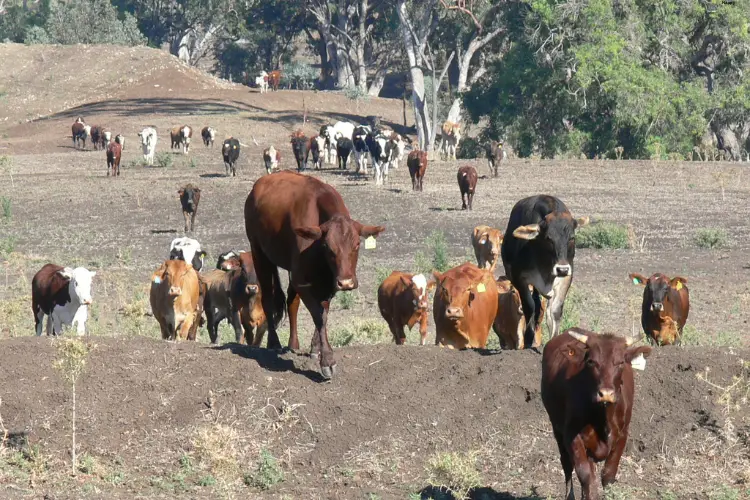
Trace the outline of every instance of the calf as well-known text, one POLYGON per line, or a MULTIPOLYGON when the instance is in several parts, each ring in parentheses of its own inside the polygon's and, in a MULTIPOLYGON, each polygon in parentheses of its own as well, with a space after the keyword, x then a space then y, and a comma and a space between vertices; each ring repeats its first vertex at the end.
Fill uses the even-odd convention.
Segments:
POLYGON ((325 144, 325 138, 319 135, 316 135, 311 138, 308 145, 308 153, 312 155, 313 164, 315 169, 318 170, 322 168, 323 158, 322 152, 326 151, 325 144))
POLYGON ((267 80, 268 86, 270 86, 274 92, 278 90, 282 75, 280 70, 275 70, 268 73, 267 80))
MULTIPOLYGON (((72 125, 72 135, 73 143, 74 147, 81 147, 85 149, 86 145, 86 139, 90 136, 91 130, 91 126, 87 125, 81 121, 77 121, 72 125)), ((81 120, 81 118, 77 119, 81 120)))
POLYGON ((169 259, 172 260, 183 260, 196 269, 196 271, 200 271, 203 266, 206 252, 202 250, 200 244, 197 240, 186 237, 179 237, 181 238, 176 238, 171 241, 169 259))
POLYGON ((457 173, 457 180, 461 194, 462 202, 462 210, 467 209, 467 199, 468 201, 468 209, 472 211, 472 203, 475 192, 478 175, 476 169, 472 166, 461 166, 457 173))
POLYGON ((401 161, 402 161, 405 150, 406 144, 402 136, 396 133, 391 133, 386 145, 385 150, 386 160, 392 168, 398 168, 401 161))
POLYGON ((91 127, 90 133, 91 141, 93 145, 95 150, 98 150, 103 144, 102 136, 103 130, 102 126, 95 125, 91 127))
POLYGON ((604 461, 601 477, 604 488, 615 481, 621 457, 627 442, 634 398, 634 383, 632 363, 642 369, 651 350, 649 346, 630 347, 630 341, 616 335, 606 334, 601 335, 576 328, 571 328, 548 342, 543 352, 542 363, 541 398, 549 417, 560 454, 566 485, 566 499, 575 499, 573 476, 574 468, 581 484, 583 499, 600 500, 596 479, 596 462, 604 461))
POLYGON ((107 160, 107 176, 110 176, 110 172, 113 177, 120 175, 120 171, 119 167, 120 163, 122 150, 122 146, 117 142, 110 142, 107 146, 106 156, 107 160))
POLYGON ((153 166, 157 140, 157 133, 155 127, 146 127, 138 134, 141 140, 144 159, 149 166, 153 166))
POLYGON ((124 146, 125 138, 123 135, 119 134, 115 137, 115 142, 116 142, 121 145, 122 150, 124 150, 124 146))
POLYGON ((472 244, 477 261, 478 267, 489 270, 494 273, 499 259, 501 247, 504 235, 500 230, 484 225, 480 225, 475 227, 472 234, 472 244))
POLYGON ((681 335, 689 313, 689 291, 687 285, 687 279, 679 276, 671 279, 660 273, 653 274, 649 279, 638 273, 632 273, 628 275, 634 284, 638 284, 645 287, 643 295, 641 324, 646 335, 652 344, 661 345, 679 345, 681 341, 681 335))
POLYGON ((246 343, 255 347, 260 347, 267 328, 266 316, 263 309, 261 292, 251 253, 247 252, 239 252, 240 268, 233 273, 230 295, 234 313, 238 315, 242 330, 242 334, 237 338, 237 342, 241 344, 243 337, 246 343))
POLYGON ((182 260, 166 260, 151 277, 150 301, 153 314, 160 326, 162 338, 166 340, 176 340, 178 335, 182 339, 195 340, 201 314, 202 305, 200 304, 201 286, 198 275, 195 269, 182 260))
POLYGON ((367 140, 367 137, 370 132, 369 127, 359 126, 354 129, 352 140, 355 155, 356 171, 357 173, 361 173, 367 176, 367 156, 369 152, 367 140))
POLYGON ((434 287, 436 282, 432 278, 428 281, 423 274, 412 275, 394 270, 383 282, 378 289, 378 304, 381 314, 387 323, 396 343, 402 345, 406 342, 405 326, 411 330, 415 324, 419 322, 419 331, 421 339, 420 344, 425 345, 427 336, 428 306, 428 290, 434 287))
POLYGON ((183 215, 185 220, 185 232, 194 232, 194 223, 200 199, 201 190, 197 187, 189 183, 178 190, 178 193, 182 208, 183 215))
MULTIPOLYGON (((524 334, 526 325, 522 307, 520 294, 512 285, 509 279, 503 276, 497 279, 498 297, 498 308, 497 315, 493 323, 493 329, 499 338, 501 349, 523 349, 525 345, 524 334)), ((534 338, 531 347, 540 347, 542 340, 542 323, 540 322, 535 329, 534 338)), ((547 301, 542 298, 541 303, 541 316, 545 314, 547 301)))
POLYGON ((231 137, 223 141, 222 150, 222 154, 225 166, 226 177, 230 175, 236 176, 236 163, 239 157, 240 151, 240 143, 238 139, 231 137))
POLYGON ((238 269, 240 266, 239 252, 232 250, 220 254, 217 260, 216 268, 226 271, 230 271, 234 269, 238 269))
POLYGON ((34 315, 36 335, 41 336, 44 316, 48 315, 46 330, 47 335, 57 335, 62 333, 64 326, 75 326, 78 335, 85 335, 85 325, 88 315, 88 307, 92 302, 91 288, 92 280, 96 273, 81 267, 73 269, 49 263, 42 267, 34 276, 32 280, 32 310, 34 315))
POLYGON ((427 168, 428 156, 427 152, 418 150, 412 150, 407 157, 407 165, 412 181, 413 191, 423 191, 423 179, 427 168))
POLYGON ((574 219, 564 203, 557 198, 546 195, 537 195, 520 200, 513 208, 510 215, 501 250, 501 255, 506 275, 521 295, 526 324, 525 345, 530 346, 540 318, 540 295, 548 299, 547 318, 552 336, 558 335, 564 301, 573 278, 575 249, 575 233, 577 228, 588 224, 588 217, 574 219), (529 285, 533 286, 534 292, 529 292, 529 285))
POLYGON ((503 142, 500 142, 492 140, 485 147, 486 156, 490 172, 494 177, 498 177, 498 169, 500 164, 504 157, 503 142))
POLYGON ((387 140, 385 136, 378 134, 368 133, 365 140, 368 152, 369 152, 372 164, 375 170, 375 175, 376 185, 383 185, 388 179, 388 169, 389 165, 385 151, 387 140))
POLYGON ((484 348, 490 331, 497 314, 498 300, 498 292, 494 278, 490 272, 467 262, 444 273, 432 272, 438 284, 433 304, 433 313, 436 329, 436 344, 458 349, 473 348, 484 348))
POLYGON ((183 154, 187 154, 189 152, 189 148, 192 136, 192 128, 186 125, 182 125, 184 126, 175 127, 170 131, 171 141, 171 148, 173 149, 182 146, 183 154))
POLYGON ((273 146, 271 146, 263 151, 263 157, 266 170, 269 175, 273 170, 279 168, 279 164, 281 157, 280 152, 276 150, 273 146))
POLYGON ((264 93, 268 91, 268 73, 264 71, 261 71, 261 74, 255 78, 255 83, 260 89, 260 94, 264 93))
POLYGON ((199 276, 206 287, 206 292, 203 307, 206 314, 208 335, 212 344, 218 343, 218 328, 220 323, 225 319, 231 324, 234 330, 238 344, 242 337, 242 329, 238 315, 233 310, 230 295, 233 277, 240 270, 227 271, 220 269, 213 269, 199 276))
POLYGON ((460 124, 447 121, 442 125, 442 137, 441 150, 447 160, 450 160, 451 156, 456 160, 456 155, 457 147, 461 137, 460 130, 460 124))
POLYGON ((201 135, 203 142, 206 147, 210 146, 213 147, 215 139, 216 130, 211 127, 207 126, 201 130, 201 135))
POLYGON ((297 169, 299 173, 307 168, 308 144, 308 139, 301 130, 296 130, 291 136, 291 143, 294 156, 297 163, 297 169))
POLYGON ((353 148, 353 144, 351 140, 347 138, 343 137, 336 141, 336 152, 338 160, 338 164, 340 169, 346 169, 349 157, 353 148))

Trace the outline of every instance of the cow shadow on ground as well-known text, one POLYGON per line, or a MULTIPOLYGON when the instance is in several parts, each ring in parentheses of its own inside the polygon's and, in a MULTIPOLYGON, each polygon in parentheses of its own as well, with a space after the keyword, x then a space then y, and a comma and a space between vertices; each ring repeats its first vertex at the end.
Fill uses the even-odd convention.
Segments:
POLYGON ((149 232, 152 234, 174 234, 178 233, 178 230, 174 229, 153 229, 149 232))
POLYGON ((462 209, 454 207, 429 207, 430 212, 431 211, 437 212, 450 211, 461 211, 462 209))
MULTIPOLYGON (((470 500, 543 500, 548 497, 539 496, 534 488, 531 495, 518 496, 508 492, 497 491, 492 488, 486 487, 479 487, 471 490, 466 498, 470 500)), ((433 499, 434 500, 454 500, 456 497, 442 488, 435 486, 428 486, 418 492, 421 500, 433 499)))
POLYGON ((208 173, 204 174, 200 174, 199 177, 202 178, 224 178, 229 177, 225 174, 219 173, 208 173))
POLYGON ((263 348, 251 347, 246 345, 234 343, 229 343, 212 347, 212 349, 223 351, 228 350, 233 354, 240 356, 244 358, 256 361, 261 368, 274 372, 290 372, 295 374, 304 376, 314 382, 323 382, 324 380, 320 373, 316 371, 298 368, 295 364, 293 360, 281 357, 282 352, 263 348))

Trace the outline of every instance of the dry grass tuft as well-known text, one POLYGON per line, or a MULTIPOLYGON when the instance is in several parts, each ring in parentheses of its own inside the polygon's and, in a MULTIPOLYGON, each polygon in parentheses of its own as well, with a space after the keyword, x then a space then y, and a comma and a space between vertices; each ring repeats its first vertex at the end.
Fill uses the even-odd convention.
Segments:
POLYGON ((481 475, 477 467, 477 460, 479 452, 474 451, 467 453, 450 452, 434 454, 428 461, 427 468, 429 476, 429 484, 451 492, 456 499, 463 500, 467 498, 472 489, 479 487, 482 483, 481 475))
POLYGON ((206 424, 195 431, 192 441, 196 457, 201 464, 209 469, 214 475, 224 478, 236 477, 240 470, 238 458, 237 443, 239 439, 238 433, 232 426, 217 423, 215 424, 206 424))

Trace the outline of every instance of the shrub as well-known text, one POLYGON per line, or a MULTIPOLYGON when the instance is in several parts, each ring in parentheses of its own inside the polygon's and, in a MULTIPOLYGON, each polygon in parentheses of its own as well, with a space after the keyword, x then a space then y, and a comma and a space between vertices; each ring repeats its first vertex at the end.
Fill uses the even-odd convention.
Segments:
POLYGON ((606 222, 603 222, 583 227, 576 232, 576 247, 581 248, 610 249, 627 249, 629 245, 628 231, 627 227, 618 224, 606 222))
POLYGON ((308 64, 300 62, 292 62, 285 67, 282 78, 288 87, 303 90, 310 89, 314 87, 319 75, 318 70, 308 64))
POLYGON ((54 43, 52 39, 44 28, 40 26, 31 26, 26 29, 24 35, 24 43, 28 45, 41 44, 49 44, 54 43))
POLYGON ((711 228, 702 228, 697 231, 694 238, 695 243, 699 248, 706 249, 722 248, 727 246, 727 234, 723 229, 711 228))
POLYGON ((12 216, 12 202, 10 198, 4 196, 0 197, 0 201, 2 205, 3 219, 10 220, 12 216))
POLYGON ((262 490, 267 490, 279 483, 284 481, 284 475, 276 458, 267 450, 261 450, 259 460, 255 472, 245 475, 244 480, 246 485, 255 487, 262 490))
POLYGON ((159 168, 168 168, 172 167, 174 162, 172 154, 168 152, 162 152, 156 154, 155 161, 155 166, 159 168))
POLYGON ((430 484, 441 488, 450 491, 456 499, 463 500, 467 498, 471 490, 481 485, 481 476, 476 466, 477 458, 477 453, 460 453, 453 452, 437 454, 430 458, 427 466, 430 484))
MULTIPOLYGON (((136 19, 129 13, 125 13, 123 20, 119 20, 117 8, 108 0, 74 0, 69 2, 52 4, 44 29, 51 42, 69 45, 78 43, 93 44, 109 44, 131 46, 145 45, 147 40, 138 28, 136 19)), ((37 34, 42 38, 41 33, 37 34)))
POLYGON ((336 294, 334 301, 334 305, 339 308, 344 310, 348 310, 352 308, 357 302, 357 298, 354 291, 344 291, 336 294))
POLYGON ((465 137, 460 141, 457 152, 457 158, 462 159, 470 159, 483 158, 485 155, 485 151, 482 144, 477 138, 465 137))
POLYGON ((329 341, 332 347, 342 347, 350 345, 369 345, 387 342, 391 335, 390 331, 385 323, 381 321, 370 319, 366 319, 341 327, 336 328, 330 331, 329 336, 329 341))

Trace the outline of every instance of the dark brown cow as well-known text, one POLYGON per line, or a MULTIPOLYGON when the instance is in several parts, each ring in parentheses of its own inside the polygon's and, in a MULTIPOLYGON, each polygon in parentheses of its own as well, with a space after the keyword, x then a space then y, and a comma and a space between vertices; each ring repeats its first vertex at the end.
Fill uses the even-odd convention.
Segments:
POLYGON ((91 141, 93 145, 95 150, 98 150, 102 144, 103 126, 95 125, 91 127, 90 133, 91 141))
POLYGON ((197 187, 189 183, 178 190, 178 193, 182 208, 183 214, 185 221, 185 232, 194 232, 194 223, 201 195, 201 190, 197 187))
POLYGON ((307 168, 308 150, 309 143, 307 138, 301 130, 297 130, 291 134, 290 142, 292 146, 293 154, 297 163, 297 170, 302 171, 307 168))
POLYGON ((425 345, 427 333, 428 307, 428 290, 434 287, 436 283, 434 280, 427 280, 425 276, 421 274, 414 275, 397 271, 393 271, 383 282, 378 289, 378 301, 379 309, 383 317, 387 322, 397 344, 405 344, 406 336, 404 329, 405 325, 411 330, 418 321, 420 328, 421 345, 425 345))
POLYGON ((120 171, 119 167, 121 158, 122 148, 121 144, 115 141, 116 142, 110 142, 107 146, 106 156, 107 158, 107 176, 110 176, 110 172, 113 177, 120 175, 120 171))
POLYGON ((472 206, 473 198, 475 193, 478 175, 476 169, 472 166, 463 166, 458 169, 457 176, 457 180, 461 194, 462 202, 462 210, 467 209, 467 199, 468 201, 468 209, 472 211, 472 206))
MULTIPOLYGON (((526 324, 522 308, 520 295, 508 278, 502 276, 496 280, 498 291, 498 308, 497 315, 493 323, 493 330, 497 335, 502 349, 524 349, 525 345, 524 335, 526 324)), ((538 322, 531 347, 540 347, 542 342, 542 323, 538 322)), ((541 298, 540 316, 543 317, 546 311, 547 299, 541 298)))
POLYGON ((550 419, 559 450, 566 483, 566 499, 575 499, 572 475, 574 468, 582 487, 583 499, 599 500, 595 462, 605 461, 601 476, 603 487, 615 482, 620 459, 627 442, 634 397, 633 371, 631 365, 645 367, 645 361, 641 356, 648 356, 652 349, 648 346, 630 347, 625 338, 609 334, 598 334, 574 328, 551 339, 544 348, 542 362, 541 397, 550 419))
POLYGON ((503 142, 500 142, 492 140, 486 146, 485 150, 487 159, 491 174, 498 178, 498 168, 504 157, 503 142))
POLYGON ((268 320, 268 348, 281 348, 276 329, 283 315, 285 303, 278 266, 290 272, 289 305, 290 332, 289 347, 298 351, 295 301, 298 305, 297 293, 311 314, 315 325, 312 349, 313 354, 320 352, 320 364, 323 377, 329 379, 334 375, 336 365, 327 334, 328 305, 338 291, 358 288, 356 269, 361 237, 376 236, 386 229, 381 226, 370 226, 351 219, 349 212, 339 193, 332 187, 315 178, 283 170, 276 174, 263 177, 256 181, 246 201, 244 211, 246 231, 251 247, 255 268, 261 289, 263 308, 268 320))
POLYGON ((436 344, 458 349, 473 348, 484 348, 491 328, 497 314, 498 300, 498 292, 495 280, 491 272, 479 268, 473 264, 467 262, 462 265, 449 270, 442 274, 434 271, 433 274, 438 284, 433 304, 433 313, 436 329, 436 344))
POLYGON ((239 252, 240 267, 237 271, 233 271, 232 284, 230 292, 231 301, 234 309, 239 318, 243 331, 242 337, 238 338, 236 342, 241 343, 243 337, 248 345, 259 347, 264 337, 267 327, 266 315, 263 310, 262 301, 262 296, 257 278, 251 253, 247 252, 239 252))
POLYGON ((275 70, 270 72, 269 72, 267 76, 265 77, 268 83, 268 86, 272 88, 273 91, 277 91, 281 80, 281 70, 275 70))
POLYGON ((414 150, 409 153, 407 160, 407 165, 412 181, 413 191, 423 191, 423 179, 426 171, 428 159, 427 151, 414 150))
POLYGON ((658 345, 679 345, 681 341, 681 335, 689 313, 689 292, 686 278, 678 276, 670 280, 665 274, 655 273, 649 279, 638 273, 632 273, 628 275, 634 284, 639 284, 645 287, 643 296, 641 321, 644 332, 651 343, 658 345))
POLYGON ((86 144, 86 139, 90 136, 91 130, 91 126, 87 125, 83 122, 81 118, 77 118, 79 119, 72 125, 72 138, 74 147, 83 147, 85 150, 86 144))

